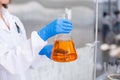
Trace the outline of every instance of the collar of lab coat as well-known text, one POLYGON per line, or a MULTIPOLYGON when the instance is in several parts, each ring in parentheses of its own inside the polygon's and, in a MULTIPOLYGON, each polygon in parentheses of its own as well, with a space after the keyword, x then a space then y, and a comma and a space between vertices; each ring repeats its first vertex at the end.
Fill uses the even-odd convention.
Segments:
POLYGON ((0 25, 0 29, 6 30, 6 31, 10 32, 12 28, 15 24, 14 25, 15 22, 13 20, 11 15, 8 11, 8 10, 3 7, 2 8, 2 15, 5 21, 10 28, 10 30, 8 29, 2 20, 1 21, 0 25))

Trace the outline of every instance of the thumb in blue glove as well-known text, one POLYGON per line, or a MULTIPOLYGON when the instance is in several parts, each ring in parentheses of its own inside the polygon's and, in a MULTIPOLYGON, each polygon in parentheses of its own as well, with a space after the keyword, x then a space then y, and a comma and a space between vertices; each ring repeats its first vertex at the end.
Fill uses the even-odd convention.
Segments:
POLYGON ((57 34, 64 33, 69 33, 72 29, 72 24, 69 20, 65 19, 57 19, 55 20, 40 30, 38 31, 38 35, 45 41, 49 38, 57 34))
POLYGON ((46 45, 39 53, 39 55, 45 55, 50 59, 51 59, 51 55, 53 46, 52 44, 50 45, 46 45))

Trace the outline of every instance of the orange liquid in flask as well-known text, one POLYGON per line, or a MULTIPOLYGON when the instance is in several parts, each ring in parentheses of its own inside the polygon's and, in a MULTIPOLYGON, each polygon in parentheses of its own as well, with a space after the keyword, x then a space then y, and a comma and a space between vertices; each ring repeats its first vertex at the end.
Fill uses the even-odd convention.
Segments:
POLYGON ((62 40, 56 40, 54 44, 54 47, 52 51, 52 57, 51 55, 52 60, 59 62, 69 62, 73 61, 77 59, 77 54, 75 49, 74 44, 72 40, 64 40, 66 41, 62 40))

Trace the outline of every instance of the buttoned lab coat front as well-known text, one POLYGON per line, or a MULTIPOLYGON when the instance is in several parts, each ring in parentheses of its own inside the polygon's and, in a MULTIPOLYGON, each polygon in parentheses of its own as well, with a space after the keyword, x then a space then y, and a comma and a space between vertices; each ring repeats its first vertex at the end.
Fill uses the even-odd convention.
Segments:
POLYGON ((10 28, 10 30, 8 29, 3 21, 4 20, 0 20, 0 80, 31 80, 29 72, 30 68, 36 60, 37 59, 39 58, 38 64, 43 65, 41 64, 45 62, 43 61, 47 61, 45 63, 50 60, 45 57, 38 55, 39 51, 48 43, 44 41, 38 36, 38 35, 36 31, 33 31, 29 40, 27 40, 26 35, 26 33, 24 27, 21 22, 18 18, 10 14, 6 9, 2 8, 2 14, 5 21, 6 21, 10 28), (19 27, 20 32, 18 32, 18 30, 15 24, 16 23, 19 27))

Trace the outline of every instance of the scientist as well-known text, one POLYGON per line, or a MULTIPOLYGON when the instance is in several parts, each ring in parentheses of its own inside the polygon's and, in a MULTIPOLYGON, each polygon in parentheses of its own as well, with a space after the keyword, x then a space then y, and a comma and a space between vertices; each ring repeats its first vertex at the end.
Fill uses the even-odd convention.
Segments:
POLYGON ((19 19, 15 16, 14 16, 8 12, 6 8, 7 8, 7 4, 9 4, 10 0, 0 0, 0 80, 31 80, 30 75, 30 69, 33 65, 34 63, 34 67, 36 67, 35 63, 42 65, 44 63, 48 64, 46 62, 50 60, 47 58, 48 57, 50 58, 51 53, 52 45, 47 45, 47 39, 48 39, 53 36, 57 34, 64 33, 69 33, 72 29, 72 25, 70 21, 63 19, 57 19, 52 22, 44 27, 40 30, 37 31, 39 32, 33 31, 31 34, 31 38, 27 40, 26 35, 26 33, 23 25, 19 19), (45 54, 47 57, 43 56, 45 54))
POLYGON ((119 34, 120 34, 120 11, 118 10, 117 10, 114 12, 115 16, 116 20, 115 18, 115 23, 113 25, 113 31, 116 35, 119 34))
POLYGON ((105 40, 107 35, 108 34, 112 25, 110 19, 110 14, 109 14, 106 12, 103 13, 102 26, 102 42, 105 43, 107 42, 105 40))

